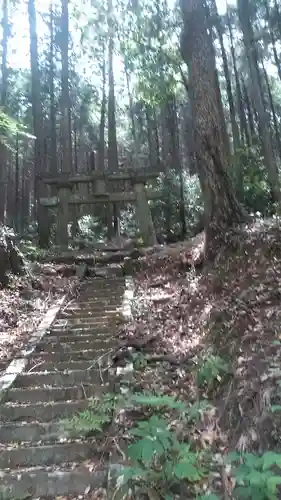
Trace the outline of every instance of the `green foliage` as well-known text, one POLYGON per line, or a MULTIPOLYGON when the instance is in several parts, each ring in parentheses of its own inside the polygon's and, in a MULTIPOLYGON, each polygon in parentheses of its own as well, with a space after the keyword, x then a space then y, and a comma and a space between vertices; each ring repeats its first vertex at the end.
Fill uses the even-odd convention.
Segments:
POLYGON ((105 426, 111 422, 112 418, 112 413, 115 406, 115 399, 116 399, 114 395, 109 394, 100 399, 94 398, 90 401, 89 408, 83 411, 76 415, 70 420, 66 420, 65 423, 66 428, 70 429, 74 429, 80 431, 82 435, 91 433, 102 432, 105 426))
POLYGON ((170 426, 168 421, 157 416, 153 415, 149 420, 137 423, 136 427, 130 430, 130 435, 138 439, 133 444, 129 445, 127 453, 132 465, 131 467, 126 467, 123 471, 122 484, 126 484, 130 481, 131 485, 142 483, 144 490, 147 485, 152 485, 163 494, 168 491, 177 482, 182 481, 192 484, 198 482, 207 475, 207 471, 203 464, 204 460, 203 453, 192 451, 190 443, 183 443, 179 441, 175 431, 170 430, 170 426))
POLYGON ((234 171, 234 180, 239 200, 243 203, 247 211, 254 214, 258 212, 264 215, 272 213, 273 206, 272 208, 270 192, 267 180, 267 173, 264 164, 263 158, 258 147, 254 146, 250 148, 241 148, 236 154, 234 161, 235 165, 234 171))
POLYGON ((199 400, 189 405, 185 413, 185 416, 188 422, 189 423, 193 422, 195 423, 201 419, 204 413, 205 412, 212 409, 214 407, 206 400, 199 401, 201 400, 199 400))
POLYGON ((182 411, 186 411, 186 406, 183 402, 178 401, 173 397, 166 395, 156 395, 149 393, 145 394, 135 394, 130 397, 130 402, 133 404, 137 404, 150 406, 155 407, 165 407, 171 409, 176 409, 182 411))
MULTIPOLYGON (((205 453, 192 450, 191 444, 178 438, 177 431, 172 429, 168 420, 154 413, 151 417, 146 420, 137 422, 135 427, 128 432, 135 441, 128 446, 127 454, 132 466, 123 468, 119 483, 119 487, 129 486, 134 489, 146 491, 148 487, 153 487, 164 498, 168 498, 167 494, 175 484, 182 482, 189 487, 201 481, 208 473, 205 463, 205 453)), ((189 406, 168 395, 147 394, 134 394, 129 397, 129 403, 151 407, 157 409, 178 411, 180 416, 188 421, 195 421, 205 405, 198 404, 189 406)))
POLYGON ((0 108, 0 143, 6 143, 8 138, 11 138, 17 135, 23 136, 29 138, 35 139, 35 137, 27 132, 26 127, 13 118, 9 116, 0 108))
POLYGON ((216 381, 220 382, 222 378, 225 374, 229 373, 229 367, 227 363, 219 356, 207 353, 199 360, 196 371, 196 380, 198 387, 202 388, 206 387, 209 389, 213 388, 216 381))
POLYGON ((210 493, 211 494, 204 494, 206 495, 196 497, 197 500, 220 500, 218 496, 214 494, 210 493))
POLYGON ((280 469, 281 465, 281 454, 269 451, 260 456, 255 455, 251 453, 240 454, 235 452, 228 455, 227 460, 235 467, 234 471, 234 475, 237 485, 234 491, 234 498, 240 499, 243 498, 255 500, 277 500, 278 496, 278 487, 281 483, 280 469), (276 466, 279 470, 279 474, 277 474, 276 466))
POLYGON ((29 260, 34 262, 39 260, 46 256, 47 254, 46 250, 40 248, 30 242, 26 242, 22 241, 18 246, 19 248, 22 252, 28 259, 29 260))
MULTIPOLYGON (((165 233, 165 204, 169 202, 169 209, 171 218, 172 230, 175 235, 180 234, 181 230, 179 217, 180 183, 179 176, 172 172, 171 179, 168 185, 164 179, 160 179, 158 183, 157 189, 161 194, 161 198, 151 202, 151 210, 155 226, 156 232, 161 234, 165 233)), ((193 236, 202 230, 201 225, 203 210, 203 204, 199 182, 197 176, 191 176, 188 174, 184 174, 184 190, 185 210, 187 231, 187 235, 191 237, 193 236)))

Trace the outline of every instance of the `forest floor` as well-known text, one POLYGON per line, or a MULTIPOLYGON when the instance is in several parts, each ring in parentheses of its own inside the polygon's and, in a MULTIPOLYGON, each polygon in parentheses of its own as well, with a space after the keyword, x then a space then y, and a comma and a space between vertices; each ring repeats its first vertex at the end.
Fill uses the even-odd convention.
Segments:
POLYGON ((10 276, 8 285, 0 290, 0 372, 6 369, 8 364, 20 351, 25 345, 40 322, 45 312, 61 297, 68 292, 76 278, 68 273, 68 266, 34 263, 29 265, 28 272, 26 275, 18 277, 14 276, 10 276))
MULTIPOLYGON (((133 390, 156 395, 169 395, 186 402, 191 407, 200 402, 202 409, 200 416, 184 429, 179 426, 177 433, 187 436, 194 449, 209 450, 212 454, 224 457, 228 451, 236 450, 263 453, 267 450, 280 451, 279 429, 280 422, 281 398, 280 382, 281 332, 281 228, 275 220, 257 222, 226 235, 225 247, 221 248, 215 262, 199 271, 195 269, 184 271, 187 262, 198 261, 202 250, 202 235, 193 241, 194 245, 185 250, 181 245, 161 256, 152 253, 146 257, 142 270, 135 275, 136 293, 134 300, 134 319, 122 328, 119 358, 130 357, 134 364, 133 390)), ((232 498, 231 493, 234 484, 229 475, 223 473, 219 479, 219 492, 225 498, 232 498)), ((128 415, 123 433, 135 422, 128 415)), ((212 477, 211 490, 216 490, 212 477)))

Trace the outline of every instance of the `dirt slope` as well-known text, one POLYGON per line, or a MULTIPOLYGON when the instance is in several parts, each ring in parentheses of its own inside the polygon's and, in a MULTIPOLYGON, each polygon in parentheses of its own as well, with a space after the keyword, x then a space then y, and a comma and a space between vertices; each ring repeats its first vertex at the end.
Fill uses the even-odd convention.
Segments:
POLYGON ((280 447, 277 436, 278 414, 272 414, 271 406, 281 403, 279 391, 281 345, 277 343, 281 334, 281 230, 278 221, 270 220, 242 227, 225 235, 225 247, 221 248, 214 264, 205 266, 200 274, 195 268, 184 272, 187 263, 202 254, 202 234, 190 245, 147 255, 145 269, 137 274, 137 293, 135 303, 134 321, 123 329, 122 353, 131 346, 147 358, 139 380, 139 389, 146 389, 162 386, 167 391, 192 401, 196 396, 194 368, 199 357, 206 354, 210 348, 225 359, 230 368, 230 374, 209 394, 217 410, 207 425, 201 429, 202 436, 207 433, 216 449, 242 449, 255 450, 276 449, 280 447))

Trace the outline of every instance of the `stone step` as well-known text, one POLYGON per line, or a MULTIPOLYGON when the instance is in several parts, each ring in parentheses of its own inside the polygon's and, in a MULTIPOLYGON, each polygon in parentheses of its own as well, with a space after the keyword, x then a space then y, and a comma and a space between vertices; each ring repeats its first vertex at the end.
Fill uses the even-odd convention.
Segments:
POLYGON ((116 309, 116 308, 121 306, 123 300, 119 298, 118 300, 116 299, 105 299, 101 297, 99 297, 95 299, 91 298, 85 300, 81 299, 81 302, 79 299, 79 303, 75 302, 71 302, 64 310, 68 310, 68 308, 72 308, 73 307, 76 309, 84 310, 84 308, 99 311, 103 308, 116 309))
POLYGON ((86 302, 71 303, 65 308, 61 310, 60 314, 66 312, 74 313, 79 312, 81 315, 81 311, 87 315, 88 313, 93 312, 97 314, 103 312, 103 314, 108 313, 113 313, 119 310, 122 306, 122 301, 115 302, 115 303, 104 301, 99 300, 99 302, 91 302, 90 300, 86 302))
POLYGON ((43 339, 40 343, 40 347, 46 344, 58 344, 71 341, 82 341, 98 343, 102 346, 114 341, 114 337, 109 335, 105 333, 100 333, 96 332, 92 333, 87 330, 85 333, 81 332, 78 336, 72 332, 72 333, 63 335, 56 336, 51 334, 52 332, 43 339))
MULTIPOLYGON (((98 347, 96 350, 94 346, 102 344, 99 342, 95 342, 92 338, 92 340, 86 341, 82 340, 73 341, 73 340, 66 342, 47 342, 41 343, 36 347, 36 352, 42 352, 40 351, 48 352, 52 352, 56 351, 58 354, 61 352, 65 354, 72 352, 76 350, 80 352, 81 351, 86 351, 90 349, 94 351, 94 353, 98 351, 98 347)), ((106 344, 102 342, 103 349, 106 353, 106 344)))
POLYGON ((107 472, 106 468, 102 469, 96 469, 91 472, 85 467, 71 469, 67 470, 62 468, 53 470, 42 469, 38 467, 29 470, 23 469, 6 473, 0 472, 1 477, 0 484, 0 498, 7 500, 22 500, 39 498, 43 497, 54 498, 71 495, 83 495, 85 491, 89 486, 94 489, 106 486, 107 476, 107 472))
POLYGON ((98 396, 108 389, 108 385, 103 386, 95 385, 81 385, 79 386, 66 387, 36 388, 31 388, 27 389, 19 388, 11 388, 7 393, 5 401, 11 401, 20 403, 32 403, 43 402, 72 401, 90 398, 89 397, 98 396))
POLYGON ((27 367, 27 373, 31 373, 34 371, 38 372, 47 371, 56 372, 70 370, 86 370, 92 367, 93 363, 93 360, 67 361, 62 362, 56 361, 52 362, 48 362, 46 356, 46 360, 38 363, 35 359, 30 360, 27 367))
POLYGON ((104 306, 99 308, 97 309, 83 309, 83 311, 82 312, 80 308, 65 311, 60 313, 59 318, 60 319, 76 318, 77 317, 81 318, 81 314, 83 313, 83 318, 91 318, 97 320, 106 316, 106 317, 110 318, 110 321, 115 319, 119 317, 121 313, 117 310, 117 308, 109 310, 105 310, 104 306))
POLYGON ((60 319, 60 317, 56 320, 52 328, 56 327, 60 327, 60 328, 64 327, 75 326, 83 326, 81 325, 89 326, 94 325, 92 326, 101 325, 115 324, 116 319, 114 318, 109 319, 107 316, 93 317, 85 317, 82 315, 78 316, 80 317, 72 317, 72 316, 68 319, 60 319))
POLYGON ((91 349, 87 348, 82 351, 80 350, 75 350, 66 352, 50 351, 44 350, 46 351, 38 351, 31 356, 34 360, 38 359, 38 363, 45 359, 49 362, 56 362, 54 361, 61 362, 84 360, 91 360, 93 361, 105 354, 106 351, 103 349, 97 350, 99 349, 91 349))
POLYGON ((85 325, 81 326, 73 325, 75 326, 70 326, 66 324, 66 325, 62 327, 60 326, 56 326, 52 327, 52 330, 51 335, 55 335, 57 336, 62 335, 66 335, 67 333, 74 334, 80 334, 84 332, 96 334, 100 333, 100 334, 104 333, 102 334, 112 335, 112 332, 116 331, 116 325, 104 325, 106 326, 100 325, 85 325))
POLYGON ((82 438, 83 434, 80 429, 71 428, 65 421, 61 420, 57 422, 39 423, 28 423, 24 422, 18 423, 5 423, 1 425, 1 444, 5 443, 20 442, 42 442, 46 444, 48 442, 82 438))
POLYGON ((23 404, 5 403, 0 406, 0 421, 11 422, 20 421, 37 422, 35 421, 47 422, 61 418, 70 418, 74 414, 84 410, 88 407, 90 400, 84 399, 74 401, 62 401, 47 403, 23 404))
POLYGON ((18 467, 32 467, 46 465, 58 465, 63 463, 78 462, 91 458, 91 456, 96 457, 97 453, 93 442, 76 442, 26 447, 2 448, 0 451, 0 470, 7 469, 14 469, 18 467))
MULTIPOLYGON (((17 388, 27 388, 43 386, 44 387, 48 386, 71 387, 72 385, 76 385, 90 383, 100 383, 100 374, 98 370, 93 368, 88 370, 77 370, 66 372, 37 372, 35 371, 27 373, 22 374, 17 377, 13 386, 17 388)), ((104 378, 108 379, 107 371, 104 374, 104 378)))
POLYGON ((103 298, 107 298, 111 300, 120 300, 124 293, 125 289, 123 284, 118 283, 114 280, 106 285, 101 283, 95 283, 96 286, 87 290, 83 290, 81 294, 81 300, 96 299, 103 298))

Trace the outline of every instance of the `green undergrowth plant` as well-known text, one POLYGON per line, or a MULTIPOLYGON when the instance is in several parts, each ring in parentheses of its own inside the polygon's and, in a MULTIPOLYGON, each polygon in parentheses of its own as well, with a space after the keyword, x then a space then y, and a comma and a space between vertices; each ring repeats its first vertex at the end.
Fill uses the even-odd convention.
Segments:
POLYGON ((133 356, 133 361, 134 369, 137 370, 142 370, 146 368, 148 363, 147 362, 147 357, 141 353, 140 353, 136 352, 138 353, 133 353, 132 358, 133 356))
POLYGON ((198 388, 203 389, 212 390, 216 384, 221 382, 224 377, 230 373, 229 365, 224 359, 219 356, 209 352, 207 352, 198 360, 195 373, 196 381, 198 388))
POLYGON ((188 405, 171 396, 148 393, 131 394, 128 400, 129 404, 135 406, 141 405, 144 409, 148 408, 153 409, 153 415, 146 419, 138 422, 128 433, 131 441, 126 451, 126 455, 131 465, 123 468, 117 483, 117 489, 125 491, 130 489, 136 495, 146 494, 151 498, 173 499, 173 492, 180 488, 190 494, 196 495, 196 490, 201 489, 201 483, 208 477, 208 455, 206 451, 195 449, 191 441, 185 439, 177 432, 176 417, 175 412, 179 421, 183 419, 187 426, 201 418, 202 412, 210 406, 207 402, 198 402, 188 405), (160 413, 167 413, 173 412, 172 424, 167 415, 165 419, 160 413))
POLYGON ((242 455, 236 452, 228 453, 227 460, 233 467, 233 473, 236 483, 233 493, 233 498, 238 499, 265 500, 277 500, 280 496, 280 490, 278 493, 278 488, 281 484, 281 454, 268 451, 260 456, 250 453, 246 453, 242 455))
POLYGON ((74 416, 72 419, 68 419, 64 421, 64 425, 66 429, 70 430, 74 430, 79 432, 83 435, 96 434, 104 431, 105 427, 111 423, 114 409, 116 404, 116 396, 113 394, 108 394, 101 398, 94 398, 90 400, 88 408, 74 416))

